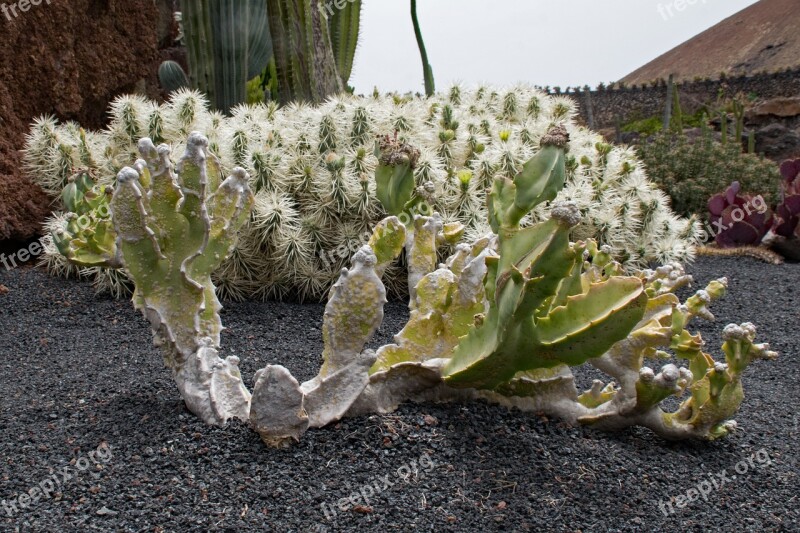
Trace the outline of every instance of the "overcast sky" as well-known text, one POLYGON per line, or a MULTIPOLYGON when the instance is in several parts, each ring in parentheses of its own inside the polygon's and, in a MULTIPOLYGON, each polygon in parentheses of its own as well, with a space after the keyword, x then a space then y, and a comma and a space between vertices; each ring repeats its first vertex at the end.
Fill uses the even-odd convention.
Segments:
MULTIPOLYGON (((418 0, 421 25, 438 88, 443 90, 457 80, 472 85, 484 82, 500 86, 522 81, 541 86, 584 86, 617 80, 677 45, 755 2, 750 0, 418 0)), ((361 43, 357 53, 354 72, 350 82, 359 93, 368 93, 377 85, 382 91, 424 91, 421 62, 411 23, 409 0, 363 0, 361 43)))

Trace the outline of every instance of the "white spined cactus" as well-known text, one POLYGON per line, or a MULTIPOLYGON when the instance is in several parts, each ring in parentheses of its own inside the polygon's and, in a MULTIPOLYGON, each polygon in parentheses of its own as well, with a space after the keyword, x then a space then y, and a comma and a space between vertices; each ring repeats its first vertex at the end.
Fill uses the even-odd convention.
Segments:
MULTIPOLYGON (((59 124, 52 118, 42 118, 32 126, 24 159, 30 176, 53 196, 58 196, 75 169, 86 169, 100 185, 110 184, 119 169, 135 160, 137 136, 149 136, 171 145, 173 153, 180 153, 189 131, 203 132, 226 171, 238 165, 247 169, 257 201, 251 220, 244 228, 238 249, 215 275, 222 297, 323 299, 340 270, 360 247, 359 236, 385 215, 375 195, 374 173, 377 163, 373 148, 376 136, 397 133, 398 139, 418 147, 420 156, 415 175, 418 186, 432 186, 431 205, 446 222, 458 220, 466 226, 466 239, 474 239, 486 233, 485 192, 496 176, 514 174, 537 152, 541 138, 552 125, 564 124, 572 140, 567 165, 567 183, 555 201, 573 201, 582 214, 582 223, 574 229, 573 239, 595 238, 628 267, 692 259, 700 228, 697 222, 674 217, 667 196, 649 180, 632 150, 606 144, 601 136, 576 123, 577 105, 569 97, 552 97, 525 85, 502 90, 486 86, 471 90, 458 86, 428 99, 397 95, 340 96, 316 107, 298 103, 280 107, 273 103, 236 107, 229 118, 209 110, 207 98, 196 92, 181 89, 163 106, 129 95, 112 104, 112 122, 104 132, 85 132, 73 123, 59 124)), ((405 287, 403 268, 390 267, 386 279, 388 287, 405 287)), ((546 218, 547 206, 541 206, 522 222, 530 224, 546 218)), ((120 288, 119 278, 97 273, 97 283, 120 288)), ((61 266, 51 269, 62 274, 69 271, 61 266)), ((64 264, 57 259, 50 259, 51 266, 64 264)))

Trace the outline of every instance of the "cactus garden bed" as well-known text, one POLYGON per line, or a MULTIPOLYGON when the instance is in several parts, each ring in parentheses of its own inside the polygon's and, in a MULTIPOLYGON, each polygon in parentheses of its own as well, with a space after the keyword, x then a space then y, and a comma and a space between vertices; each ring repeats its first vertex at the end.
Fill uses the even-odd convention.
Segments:
MULTIPOLYGON (((727 438, 711 442, 670 443, 641 427, 608 434, 477 401, 461 404, 405 404, 391 416, 358 416, 306 434, 297 445, 283 451, 265 447, 257 434, 236 420, 223 427, 208 426, 187 411, 157 348, 153 347, 149 327, 128 301, 94 295, 91 284, 55 279, 31 267, 0 272, 0 309, 0 351, 4 354, 1 415, 0 520, 3 530, 116 531, 156 531, 225 529, 455 531, 475 530, 586 531, 702 530, 787 531, 800 529, 796 443, 800 420, 794 408, 800 402, 796 292, 798 265, 767 266, 752 259, 703 258, 689 268, 697 288, 722 275, 729 277, 731 295, 714 304, 717 323, 698 322, 696 327, 714 351, 721 344, 721 324, 758 320, 759 332, 782 357, 770 363, 757 361, 744 375, 746 399, 736 417, 741 428, 727 438), (59 482, 50 495, 23 507, 18 495, 46 483, 56 473, 59 482), (112 455, 106 461, 84 460, 104 442, 112 455)), ((313 378, 321 362, 323 305, 242 302, 224 304, 226 354, 239 356, 245 384, 252 389, 255 371, 270 363, 285 365, 300 381, 313 378)), ((371 346, 386 344, 408 319, 405 304, 389 303, 386 318, 371 346)), ((587 388, 595 376, 577 370, 578 388, 587 388)))

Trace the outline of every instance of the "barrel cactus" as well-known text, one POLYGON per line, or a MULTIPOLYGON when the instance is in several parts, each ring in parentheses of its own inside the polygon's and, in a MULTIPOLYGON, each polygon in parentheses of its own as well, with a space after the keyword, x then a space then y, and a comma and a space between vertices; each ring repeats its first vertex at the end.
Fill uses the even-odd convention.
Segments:
MULTIPOLYGON (((57 198, 76 169, 86 168, 101 186, 111 184, 119 170, 138 158, 137 143, 142 136, 168 144, 179 154, 190 131, 202 132, 225 170, 240 166, 248 171, 256 203, 235 250, 214 276, 223 297, 323 299, 343 268, 366 241, 372 227, 387 213, 378 196, 374 176, 380 161, 374 150, 375 136, 388 134, 420 151, 414 171, 414 187, 428 186, 429 206, 440 214, 443 224, 462 223, 466 239, 475 240, 489 231, 485 192, 498 176, 513 177, 538 150, 541 139, 553 124, 563 124, 571 138, 571 150, 565 157, 565 184, 555 201, 573 201, 582 218, 569 234, 574 241, 594 238, 627 268, 691 260, 701 227, 694 221, 676 217, 670 210, 668 197, 649 181, 633 151, 605 144, 600 136, 575 123, 576 103, 565 97, 551 97, 524 85, 503 91, 483 86, 472 91, 456 86, 429 99, 394 94, 336 97, 320 105, 292 104, 279 108, 275 103, 235 107, 230 118, 209 110, 205 96, 184 89, 161 106, 137 97, 122 97, 112 105, 109 130, 83 133, 78 126, 44 117, 33 126, 28 140, 25 163, 31 177, 57 198)), ((387 267, 385 280, 391 294, 407 292, 405 268, 398 262, 387 267)), ((520 222, 523 227, 548 218, 548 207, 542 203, 520 222)), ((53 269, 64 272, 64 261, 52 246, 47 260, 53 269)))

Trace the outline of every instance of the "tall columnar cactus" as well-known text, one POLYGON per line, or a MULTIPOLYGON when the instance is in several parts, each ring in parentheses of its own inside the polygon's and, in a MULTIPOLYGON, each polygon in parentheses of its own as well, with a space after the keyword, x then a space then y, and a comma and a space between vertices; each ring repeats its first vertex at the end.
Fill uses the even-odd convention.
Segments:
POLYGON ((187 407, 208 424, 221 424, 233 417, 248 420, 250 394, 243 385, 236 357, 219 358, 218 351, 222 326, 219 316, 220 305, 210 276, 233 250, 238 230, 248 218, 254 201, 245 170, 238 168, 225 180, 217 159, 208 150, 208 140, 198 133, 192 133, 187 141, 186 152, 175 169, 170 159, 170 148, 166 145, 155 147, 150 139, 142 139, 139 144, 141 157, 133 168, 127 166, 119 172, 111 206, 119 253, 126 269, 135 284, 134 304, 151 323, 156 343, 162 347, 166 365, 172 371, 187 407))
POLYGON ((338 72, 345 87, 351 76, 359 39, 362 4, 361 0, 349 0, 340 10, 335 3, 333 14, 328 13, 331 39, 338 72))
POLYGON ((356 48, 360 17, 360 1, 350 2, 337 12, 338 7, 331 3, 325 4, 320 0, 266 0, 268 7, 280 101, 286 103, 293 101, 321 102, 331 96, 343 92, 351 71, 356 48))
POLYGON ((424 78, 425 92, 428 97, 435 95, 435 82, 433 69, 429 61, 427 52, 419 21, 416 0, 411 0, 411 16, 417 42, 419 48, 422 61, 424 78))
POLYGON ((190 86, 206 94, 216 109, 227 113, 235 106, 246 102, 246 85, 249 80, 259 75, 267 66, 272 55, 272 43, 265 0, 182 0, 181 5, 189 67, 188 76, 175 61, 164 62, 159 69, 159 77, 163 87, 171 91, 190 86))
MULTIPOLYGON (((374 150, 376 136, 414 146, 419 152, 413 172, 412 206, 399 205, 404 223, 414 214, 429 216, 436 210, 444 227, 460 222, 468 240, 477 240, 489 231, 486 192, 498 177, 514 177, 539 149, 539 142, 553 123, 563 124, 572 138, 570 152, 565 157, 565 185, 555 200, 575 202, 582 221, 572 231, 572 240, 594 239, 612 248, 613 256, 628 268, 692 259, 700 225, 694 220, 677 218, 670 210, 668 198, 649 179, 633 151, 604 144, 601 137, 575 124, 575 103, 566 98, 549 96, 523 86, 501 91, 485 86, 469 92, 458 86, 428 99, 397 96, 337 97, 320 106, 271 104, 235 107, 230 118, 209 110, 205 97, 195 92, 180 90, 161 106, 130 95, 113 103, 108 131, 83 133, 73 124, 58 125, 53 119, 42 119, 31 129, 25 163, 32 179, 58 198, 71 175, 81 169, 88 170, 100 186, 111 185, 120 169, 137 158, 137 139, 146 136, 181 150, 190 131, 202 131, 225 169, 241 166, 249 172, 256 199, 252 220, 244 227, 236 251, 213 277, 225 298, 297 298, 303 300, 323 300, 342 269, 365 242, 371 228, 388 213, 380 200, 375 177, 382 155, 374 150)), ((385 281, 390 294, 405 295, 410 285, 401 265, 387 266, 385 281)), ((521 221, 523 228, 549 217, 549 209, 542 203, 521 221)), ((47 258, 53 269, 63 272, 67 261, 51 246, 47 258)), ((111 278, 106 271, 97 270, 96 279, 104 285, 111 278)))

